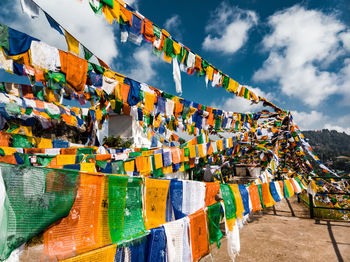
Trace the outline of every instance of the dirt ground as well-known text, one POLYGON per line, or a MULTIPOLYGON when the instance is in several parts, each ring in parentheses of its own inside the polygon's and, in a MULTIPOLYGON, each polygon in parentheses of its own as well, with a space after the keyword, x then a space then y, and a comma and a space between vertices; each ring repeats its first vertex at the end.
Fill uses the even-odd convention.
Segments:
MULTIPOLYGON (((350 261, 350 222, 341 222, 322 220, 315 220, 309 219, 308 209, 298 202, 295 196, 288 201, 284 200, 276 204, 275 208, 269 208, 253 215, 250 222, 242 228, 240 232, 241 248, 240 255, 234 260, 237 262, 257 262, 298 261, 317 262, 350 261)), ((227 243, 226 239, 222 239, 222 244, 219 250, 213 244, 212 249, 212 260, 209 255, 200 261, 231 261, 226 248, 227 243)))

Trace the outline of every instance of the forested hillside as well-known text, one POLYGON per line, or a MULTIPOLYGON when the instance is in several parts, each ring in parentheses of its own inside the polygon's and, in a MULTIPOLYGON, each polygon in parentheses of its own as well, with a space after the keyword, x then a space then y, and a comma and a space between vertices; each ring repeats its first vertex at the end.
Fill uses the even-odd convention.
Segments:
POLYGON ((330 167, 339 171, 344 171, 348 173, 350 172, 350 136, 345 133, 340 133, 334 130, 330 131, 326 129, 315 131, 303 131, 304 136, 308 139, 308 141, 319 158, 330 167))

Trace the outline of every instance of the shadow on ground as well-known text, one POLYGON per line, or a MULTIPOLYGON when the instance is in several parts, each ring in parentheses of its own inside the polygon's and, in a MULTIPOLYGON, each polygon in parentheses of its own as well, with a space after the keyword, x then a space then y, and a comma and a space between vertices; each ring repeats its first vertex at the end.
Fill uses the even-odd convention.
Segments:
MULTIPOLYGON (((342 221, 316 220, 310 218, 308 209, 301 203, 296 202, 298 197, 294 196, 287 201, 283 200, 275 205, 275 206, 253 214, 249 223, 243 227, 240 232, 241 248, 240 255, 236 258, 235 262, 267 262, 296 261, 315 262, 350 261, 350 222, 342 221)), ((213 261, 232 261, 227 254, 227 243, 226 239, 222 239, 222 244, 220 250, 212 244, 212 257, 213 261)), ((212 261, 210 257, 206 257, 200 261, 212 261)))

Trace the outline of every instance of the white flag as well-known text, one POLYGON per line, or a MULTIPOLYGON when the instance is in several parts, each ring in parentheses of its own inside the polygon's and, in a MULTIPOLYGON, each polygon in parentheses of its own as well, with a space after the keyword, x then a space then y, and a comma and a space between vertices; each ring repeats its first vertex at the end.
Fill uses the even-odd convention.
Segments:
POLYGON ((31 0, 21 0, 21 4, 23 12, 27 14, 27 15, 33 19, 33 18, 37 18, 39 15, 39 8, 37 4, 31 0))

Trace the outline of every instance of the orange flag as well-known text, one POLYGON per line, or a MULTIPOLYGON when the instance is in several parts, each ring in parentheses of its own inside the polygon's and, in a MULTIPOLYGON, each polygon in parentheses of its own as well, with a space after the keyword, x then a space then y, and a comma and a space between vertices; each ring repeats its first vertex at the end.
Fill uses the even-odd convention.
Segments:
POLYGON ((258 186, 256 185, 253 185, 249 186, 249 193, 252 204, 253 211, 261 210, 262 208, 259 195, 258 186))
POLYGON ((190 238, 191 242, 192 252, 193 261, 197 261, 202 257, 209 253, 210 249, 209 241, 208 240, 208 236, 207 219, 206 214, 203 209, 201 209, 195 213, 191 215, 189 215, 190 223, 190 238))

